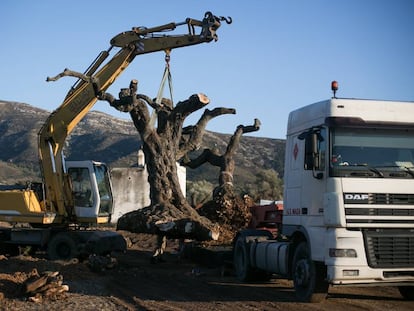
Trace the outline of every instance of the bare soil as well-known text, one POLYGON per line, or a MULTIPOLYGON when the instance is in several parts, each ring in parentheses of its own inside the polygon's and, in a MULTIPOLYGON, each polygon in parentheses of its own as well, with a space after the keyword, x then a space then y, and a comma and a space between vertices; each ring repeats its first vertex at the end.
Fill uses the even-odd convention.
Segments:
POLYGON ((330 288, 328 297, 324 302, 316 304, 296 303, 291 281, 274 279, 267 283, 245 284, 238 281, 234 276, 230 265, 220 264, 211 257, 202 252, 198 256, 189 258, 175 253, 179 243, 173 239, 169 241, 163 263, 152 264, 150 260, 157 240, 153 235, 124 233, 133 243, 126 253, 113 255, 117 262, 116 266, 99 271, 93 271, 88 260, 81 262, 75 260, 67 261, 49 261, 40 254, 29 256, 22 255, 13 257, 0 255, 0 310, 166 310, 285 310, 414 310, 413 302, 403 300, 396 288, 388 287, 352 287, 330 288), (39 302, 32 302, 23 294, 22 286, 34 268, 40 273, 46 271, 59 271, 63 278, 63 283, 69 285, 69 292, 57 297, 44 299, 39 302))

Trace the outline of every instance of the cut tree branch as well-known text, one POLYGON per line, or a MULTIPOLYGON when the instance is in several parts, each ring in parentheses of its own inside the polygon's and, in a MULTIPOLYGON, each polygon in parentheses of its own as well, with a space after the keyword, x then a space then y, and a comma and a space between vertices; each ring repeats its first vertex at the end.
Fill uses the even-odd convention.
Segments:
POLYGON ((180 147, 177 156, 177 160, 179 160, 190 151, 198 150, 200 148, 204 134, 206 126, 210 120, 221 115, 228 114, 236 114, 236 109, 220 107, 212 110, 206 109, 203 114, 200 118, 196 125, 183 128, 182 138, 180 143, 180 147))
POLYGON ((253 126, 247 126, 239 125, 234 133, 231 138, 224 154, 220 156, 217 151, 209 149, 205 149, 197 158, 193 159, 185 159, 182 161, 182 165, 192 168, 196 168, 202 165, 207 162, 211 164, 220 168, 219 184, 220 188, 226 184, 233 185, 233 176, 235 164, 234 161, 234 154, 238 147, 242 134, 257 131, 259 130, 261 124, 259 120, 255 118, 253 126))

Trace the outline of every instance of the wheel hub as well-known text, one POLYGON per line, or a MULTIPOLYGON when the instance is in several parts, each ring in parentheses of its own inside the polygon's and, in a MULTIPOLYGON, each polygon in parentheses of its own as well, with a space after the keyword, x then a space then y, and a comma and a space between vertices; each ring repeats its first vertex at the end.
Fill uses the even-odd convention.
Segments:
POLYGON ((310 267, 308 262, 306 259, 302 259, 297 262, 296 270, 295 271, 295 280, 297 285, 302 286, 306 286, 309 284, 310 274, 310 267))

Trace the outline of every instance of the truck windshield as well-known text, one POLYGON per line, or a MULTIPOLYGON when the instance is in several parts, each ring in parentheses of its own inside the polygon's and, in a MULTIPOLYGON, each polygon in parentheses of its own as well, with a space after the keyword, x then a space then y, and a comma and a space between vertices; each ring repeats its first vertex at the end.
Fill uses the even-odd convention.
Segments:
POLYGON ((414 130, 410 129, 399 130, 393 129, 359 128, 336 128, 331 131, 331 151, 330 176, 339 177, 406 178, 414 178, 414 130))
POLYGON ((104 165, 95 165, 94 167, 100 199, 99 215, 104 215, 112 213, 113 199, 112 197, 111 186, 109 179, 107 167, 104 165))

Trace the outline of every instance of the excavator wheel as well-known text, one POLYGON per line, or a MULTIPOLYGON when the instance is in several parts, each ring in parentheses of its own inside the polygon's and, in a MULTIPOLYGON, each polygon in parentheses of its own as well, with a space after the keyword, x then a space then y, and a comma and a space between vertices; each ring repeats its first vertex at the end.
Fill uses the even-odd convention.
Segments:
POLYGON ((49 259, 54 260, 65 260, 77 257, 79 254, 77 243, 74 238, 69 233, 61 232, 52 237, 49 243, 48 242, 47 252, 49 259))

